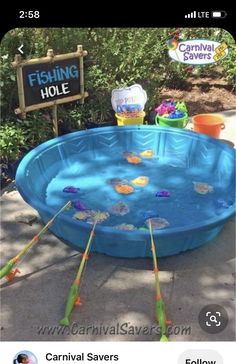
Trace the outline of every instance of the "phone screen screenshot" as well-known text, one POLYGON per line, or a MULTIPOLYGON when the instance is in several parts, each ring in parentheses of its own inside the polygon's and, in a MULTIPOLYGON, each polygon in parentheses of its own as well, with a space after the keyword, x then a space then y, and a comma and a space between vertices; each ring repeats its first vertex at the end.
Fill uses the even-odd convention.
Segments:
POLYGON ((0 323, 0 362, 6 364, 93 363, 232 364, 235 347, 235 185, 236 106, 236 54, 235 31, 229 26, 233 16, 228 9, 178 10, 174 23, 157 15, 156 20, 110 24, 87 22, 60 10, 53 19, 37 8, 23 8, 13 14, 12 22, 1 35, 1 117, 0 132, 1 206, 0 323))

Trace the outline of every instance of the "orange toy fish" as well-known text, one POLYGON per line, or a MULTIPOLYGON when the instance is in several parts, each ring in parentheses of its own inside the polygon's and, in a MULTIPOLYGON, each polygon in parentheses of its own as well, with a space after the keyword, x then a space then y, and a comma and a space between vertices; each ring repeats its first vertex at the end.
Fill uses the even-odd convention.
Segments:
POLYGON ((117 192, 121 194, 129 194, 133 192, 134 192, 134 188, 132 186, 126 185, 118 185, 120 184, 114 186, 114 187, 116 191, 117 192))
POLYGON ((132 156, 127 156, 127 158, 126 158, 128 162, 134 164, 138 164, 142 162, 142 159, 140 157, 131 155, 132 156))

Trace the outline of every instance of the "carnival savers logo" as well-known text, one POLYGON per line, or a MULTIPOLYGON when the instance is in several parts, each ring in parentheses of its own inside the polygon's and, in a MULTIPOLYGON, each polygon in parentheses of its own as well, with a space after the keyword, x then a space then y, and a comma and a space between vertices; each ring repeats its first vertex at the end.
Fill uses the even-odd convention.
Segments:
POLYGON ((196 39, 183 41, 179 41, 173 38, 168 41, 168 49, 169 49, 168 53, 171 58, 176 61, 181 63, 195 65, 201 65, 214 63, 225 58, 228 54, 228 45, 224 42, 220 43, 212 40, 196 39))

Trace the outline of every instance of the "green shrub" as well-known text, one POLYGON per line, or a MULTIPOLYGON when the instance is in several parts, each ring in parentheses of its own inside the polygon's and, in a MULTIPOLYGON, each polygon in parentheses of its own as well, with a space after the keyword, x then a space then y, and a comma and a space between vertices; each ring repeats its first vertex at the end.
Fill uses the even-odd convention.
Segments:
POLYGON ((58 106, 58 116, 59 126, 60 128, 60 123, 64 127, 69 130, 74 130, 83 129, 82 117, 84 105, 82 105, 77 102, 75 103, 62 105, 58 106))
POLYGON ((15 117, 14 110, 14 109, 17 105, 17 96, 16 75, 15 71, 11 65, 11 60, 9 54, 6 54, 0 57, 1 63, 1 74, 0 87, 1 85, 0 101, 1 115, 3 119, 8 119, 13 118, 15 117))
POLYGON ((11 122, 9 122, 9 123, 1 125, 0 128, 0 151, 1 161, 8 163, 10 163, 19 158, 21 154, 21 147, 25 146, 26 139, 23 130, 18 126, 11 122))
POLYGON ((53 126, 49 115, 49 119, 44 118, 41 112, 37 111, 38 112, 28 114, 28 118, 22 122, 21 127, 24 133, 25 137, 25 141, 28 147, 31 148, 35 147, 41 143, 49 139, 53 138, 53 126))

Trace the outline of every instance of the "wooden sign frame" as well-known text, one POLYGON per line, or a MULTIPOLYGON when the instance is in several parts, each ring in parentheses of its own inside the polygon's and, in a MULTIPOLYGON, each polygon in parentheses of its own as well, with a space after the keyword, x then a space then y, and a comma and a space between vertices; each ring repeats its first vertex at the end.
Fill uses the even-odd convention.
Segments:
POLYGON ((17 54, 15 55, 15 59, 12 63, 13 67, 16 68, 17 80, 18 93, 19 99, 19 107, 15 109, 15 114, 21 114, 23 118, 26 118, 26 113, 35 110, 52 106, 53 110, 53 125, 54 135, 58 135, 57 109, 57 105, 78 100, 83 104, 86 97, 88 97, 88 93, 84 89, 84 66, 83 57, 87 55, 87 51, 83 50, 82 45, 77 45, 77 51, 71 53, 56 55, 54 55, 53 49, 48 49, 46 57, 38 58, 27 60, 22 59, 21 55, 17 54), (67 60, 79 57, 80 87, 80 93, 76 95, 70 96, 65 97, 27 106, 25 100, 25 93, 23 75, 23 67, 30 65, 34 65, 46 63, 52 63, 58 61, 67 60))

